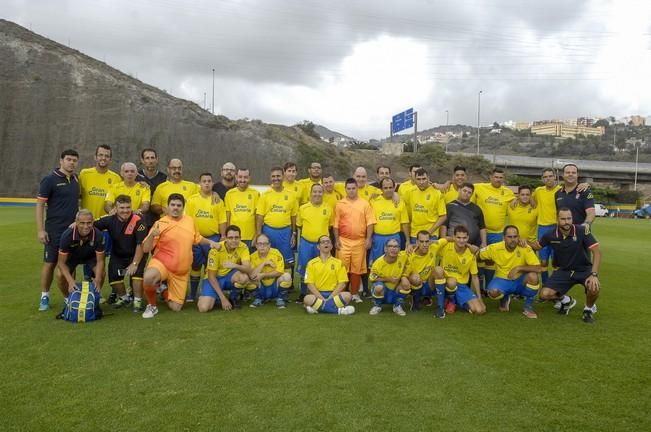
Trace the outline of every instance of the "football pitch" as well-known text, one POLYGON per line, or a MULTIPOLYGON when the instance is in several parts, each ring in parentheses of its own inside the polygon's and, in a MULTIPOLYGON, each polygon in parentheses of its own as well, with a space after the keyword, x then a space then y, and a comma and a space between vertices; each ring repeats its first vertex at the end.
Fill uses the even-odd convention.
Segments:
POLYGON ((38 284, 42 250, 36 238, 33 208, 0 207, 0 306, 2 373, 0 384, 0 430, 244 430, 345 430, 532 431, 581 430, 590 431, 651 430, 651 320, 648 313, 651 272, 651 222, 644 220, 598 219, 593 230, 601 245, 604 259, 601 270, 602 291, 595 325, 586 325, 579 319, 585 296, 578 286, 570 292, 579 301, 568 317, 558 316, 550 303, 536 304, 540 319, 530 321, 520 314, 522 302, 512 301, 510 314, 497 312, 497 303, 488 301, 488 313, 481 318, 460 312, 438 321, 429 309, 400 318, 387 308, 377 317, 367 315, 371 305, 366 301, 353 316, 308 315, 295 303, 282 311, 269 304, 257 309, 199 314, 192 304, 180 313, 171 313, 163 306, 157 318, 147 321, 127 310, 111 311, 103 320, 81 326, 54 320, 62 305, 62 297, 54 285, 50 312, 38 312, 38 284))

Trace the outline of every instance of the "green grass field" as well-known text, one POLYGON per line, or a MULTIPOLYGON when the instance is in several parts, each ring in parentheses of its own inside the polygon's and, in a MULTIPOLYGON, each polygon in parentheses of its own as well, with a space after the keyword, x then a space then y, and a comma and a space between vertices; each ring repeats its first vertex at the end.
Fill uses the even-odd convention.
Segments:
POLYGON ((651 226, 650 221, 599 219, 594 228, 605 256, 600 274, 603 285, 596 325, 586 325, 579 319, 584 297, 578 286, 571 291, 580 301, 568 318, 557 315, 551 304, 536 305, 541 318, 529 321, 519 313, 520 302, 514 302, 510 313, 499 313, 495 303, 489 303, 489 314, 479 317, 458 313, 443 320, 434 319, 430 310, 400 318, 387 310, 377 317, 368 316, 368 302, 353 317, 309 316, 297 305, 278 311, 273 306, 230 312, 197 313, 191 306, 177 315, 163 308, 154 320, 144 320, 127 309, 85 326, 55 320, 63 299, 53 286, 50 312, 38 312, 38 278, 42 250, 36 239, 32 208, 0 208, 0 300, 2 379, 0 383, 0 430, 12 430, 355 430, 532 431, 581 430, 592 431, 651 430, 651 350, 648 308, 651 273, 651 226))

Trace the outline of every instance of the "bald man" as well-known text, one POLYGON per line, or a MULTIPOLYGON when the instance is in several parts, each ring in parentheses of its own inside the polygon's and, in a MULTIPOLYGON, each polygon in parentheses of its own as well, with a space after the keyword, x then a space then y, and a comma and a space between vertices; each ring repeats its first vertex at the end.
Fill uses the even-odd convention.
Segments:
MULTIPOLYGON (((366 169, 360 166, 354 170, 353 177, 357 186, 358 197, 368 202, 372 199, 382 194, 382 190, 368 184, 368 175, 366 169)), ((345 183, 337 183, 334 189, 343 197, 347 196, 345 183)))
POLYGON ((234 163, 230 162, 226 162, 222 167, 221 172, 221 181, 214 183, 213 187, 213 191, 217 193, 223 201, 225 198, 225 196, 229 189, 233 189, 236 185, 236 175, 237 169, 234 163))
POLYGON ((156 189, 153 195, 150 210, 158 215, 167 214, 167 204, 169 196, 175 193, 181 194, 186 202, 190 196, 199 193, 199 186, 195 183, 189 181, 183 180, 183 162, 179 159, 175 158, 168 161, 168 180, 159 185, 156 189))

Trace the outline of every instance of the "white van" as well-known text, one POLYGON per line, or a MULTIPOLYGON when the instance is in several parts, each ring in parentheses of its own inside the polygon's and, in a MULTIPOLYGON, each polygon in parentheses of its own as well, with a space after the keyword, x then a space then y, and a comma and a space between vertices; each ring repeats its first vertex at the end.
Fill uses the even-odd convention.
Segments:
POLYGON ((602 204, 596 203, 595 206, 595 215, 598 217, 607 217, 609 214, 609 210, 602 204))

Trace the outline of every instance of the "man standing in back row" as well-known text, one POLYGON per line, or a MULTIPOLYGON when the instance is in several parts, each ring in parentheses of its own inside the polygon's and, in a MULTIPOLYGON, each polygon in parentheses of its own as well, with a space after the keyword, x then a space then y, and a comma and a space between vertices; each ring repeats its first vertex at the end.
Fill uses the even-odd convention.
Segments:
MULTIPOLYGON (((37 197, 36 210, 36 224, 38 239, 44 246, 43 264, 40 277, 41 292, 39 311, 47 311, 49 307, 49 292, 58 258, 58 251, 61 235, 75 219, 78 209, 80 189, 78 180, 75 171, 79 158, 77 151, 69 149, 62 152, 60 156, 59 167, 41 180, 37 197), (47 214, 44 212, 47 206, 47 214)), ((62 291, 66 288, 59 286, 62 291)))

